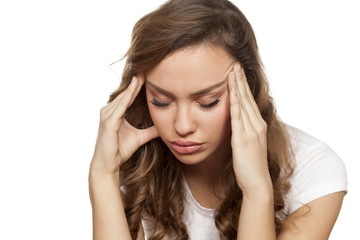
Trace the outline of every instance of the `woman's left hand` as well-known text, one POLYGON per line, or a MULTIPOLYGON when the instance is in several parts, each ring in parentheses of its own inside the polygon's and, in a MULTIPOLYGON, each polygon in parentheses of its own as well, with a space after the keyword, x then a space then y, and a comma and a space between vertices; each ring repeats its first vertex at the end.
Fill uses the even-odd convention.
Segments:
POLYGON ((267 125, 262 117, 248 85, 245 74, 239 63, 235 63, 233 71, 229 75, 228 80, 228 84, 230 92, 231 116, 231 121, 232 135, 231 140, 233 163, 237 183, 244 194, 250 193, 259 193, 259 191, 272 191, 272 185, 267 162, 267 125))

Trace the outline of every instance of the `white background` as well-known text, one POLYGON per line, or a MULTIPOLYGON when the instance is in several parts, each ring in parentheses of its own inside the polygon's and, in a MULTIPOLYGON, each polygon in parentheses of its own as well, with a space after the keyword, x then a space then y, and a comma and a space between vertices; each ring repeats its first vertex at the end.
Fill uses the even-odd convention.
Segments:
MULTIPOLYGON (((0 3, 0 215, 0 239, 92 239, 91 208, 88 193, 87 176, 96 138, 100 108, 105 105, 109 95, 119 84, 119 80, 109 68, 109 64, 123 56, 128 46, 132 27, 139 18, 163 2, 159 0, 103 1, 64 0, 60 1, 36 1, 14 0, 0 3)), ((303 130, 327 143, 341 156, 347 167, 349 184, 342 211, 330 239, 360 239, 358 225, 360 196, 359 141, 360 130, 359 97, 360 16, 357 1, 317 1, 313 0, 291 1, 277 1, 233 0, 252 23, 280 117, 286 122, 303 130)))

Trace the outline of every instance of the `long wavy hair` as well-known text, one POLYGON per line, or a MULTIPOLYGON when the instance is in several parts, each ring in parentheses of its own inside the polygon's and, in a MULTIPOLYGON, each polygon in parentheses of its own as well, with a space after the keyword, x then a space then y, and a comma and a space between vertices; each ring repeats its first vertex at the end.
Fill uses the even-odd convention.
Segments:
MULTIPOLYGON (((153 68, 172 52, 186 47, 207 44, 221 47, 226 50, 228 54, 241 64, 244 69, 250 88, 263 118, 267 124, 267 139, 268 165, 273 185, 275 214, 280 211, 284 208, 284 197, 289 189, 289 178, 292 174, 293 170, 291 162, 292 152, 288 135, 284 125, 277 116, 272 97, 270 96, 268 83, 262 69, 262 63, 259 56, 257 44, 251 25, 239 9, 228 0, 169 0, 156 10, 146 15, 137 22, 133 29, 131 45, 126 55, 126 61, 120 87, 110 95, 109 103, 128 87, 133 76, 147 72, 153 68)), ((151 222, 153 227, 149 239, 155 240, 160 239, 168 235, 175 239, 188 239, 187 229, 182 219, 184 208, 183 178, 181 164, 174 156, 161 139, 157 138, 140 147, 127 162, 120 167, 121 184, 126 188, 126 214, 132 238, 136 239, 139 232, 141 221, 144 217, 151 222)), ((222 239, 236 239, 239 215, 241 210, 242 193, 236 182, 231 160, 218 178, 227 184, 224 187, 225 196, 220 207, 216 209, 214 221, 222 239)), ((142 129, 153 125, 146 102, 145 88, 143 87, 133 103, 126 112, 125 117, 133 126, 142 129)), ((277 234, 283 223, 275 215, 274 220, 277 234)))

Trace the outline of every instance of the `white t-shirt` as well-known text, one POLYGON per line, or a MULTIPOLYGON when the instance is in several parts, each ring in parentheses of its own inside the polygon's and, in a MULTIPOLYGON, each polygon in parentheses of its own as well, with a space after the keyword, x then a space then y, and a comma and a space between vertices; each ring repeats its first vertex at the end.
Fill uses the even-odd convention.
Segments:
MULTIPOLYGON (((282 212, 277 216, 283 219, 305 204, 328 194, 343 191, 347 191, 347 176, 345 167, 342 161, 338 155, 324 143, 296 128, 287 125, 288 130, 295 155, 294 164, 294 172, 290 180, 291 187, 289 192, 285 198, 285 207, 282 212)), ((219 233, 215 225, 214 218, 215 210, 202 207, 193 197, 189 187, 184 179, 186 199, 183 219, 187 227, 188 233, 191 240, 220 240, 219 233)), ((145 239, 147 239, 150 225, 145 221, 142 222, 145 232, 145 239)))

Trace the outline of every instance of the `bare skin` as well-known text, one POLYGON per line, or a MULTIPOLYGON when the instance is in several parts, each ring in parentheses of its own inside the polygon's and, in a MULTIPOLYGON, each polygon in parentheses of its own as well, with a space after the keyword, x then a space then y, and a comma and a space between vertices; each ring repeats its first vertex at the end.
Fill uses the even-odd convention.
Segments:
MULTIPOLYGON (((231 151, 236 180, 243 193, 243 199, 238 228, 238 239, 245 240, 276 239, 273 218, 273 192, 267 162, 266 125, 253 98, 240 64, 233 61, 225 51, 219 48, 199 46, 197 48, 180 50, 161 63, 154 71, 146 76, 141 74, 134 78, 129 88, 101 110, 99 132, 89 176, 90 196, 93 209, 93 223, 94 239, 131 239, 124 211, 124 204, 122 200, 118 175, 119 168, 141 145, 159 136, 171 147, 170 140, 179 139, 194 140, 204 143, 203 149, 195 154, 182 154, 175 151, 174 155, 183 163, 183 171, 190 188, 196 200, 205 207, 214 207, 220 203, 218 198, 208 189, 215 184, 213 178, 222 165, 217 159, 226 159, 231 151), (162 89, 172 93, 171 97, 162 95, 150 86, 146 85, 148 101, 155 99, 164 103, 170 103, 166 109, 149 103, 149 110, 155 126, 142 130, 138 130, 125 121, 123 117, 126 110, 134 100, 145 81, 149 81, 162 89), (209 93, 194 98, 191 94, 211 85, 221 82, 225 78, 225 85, 209 93), (213 103, 216 99, 221 100, 213 107, 203 110, 201 105, 213 103), (167 79, 173 80, 169 86, 167 79), (231 124, 231 129, 226 128, 231 124)), ((308 208, 302 207, 288 217, 288 223, 277 238, 283 240, 303 239, 310 240, 327 239, 339 213, 344 193, 340 192, 325 196, 310 203, 311 211, 307 213, 308 208), (306 213, 306 218, 297 217, 306 213)))
POLYGON ((93 240, 102 239, 131 239, 130 233, 124 210, 124 205, 120 194, 119 168, 121 164, 128 160, 133 153, 142 145, 148 141, 158 136, 158 132, 154 126, 144 130, 139 130, 130 125, 123 117, 127 109, 134 100, 144 82, 144 75, 137 76, 139 77, 134 77, 128 89, 122 93, 113 101, 101 109, 100 123, 94 155, 91 163, 89 177, 89 184, 90 196, 93 212, 93 240), (121 140, 126 138, 126 142, 121 140))
POLYGON ((260 240, 262 239, 267 240, 271 239, 290 240, 298 239, 305 240, 324 240, 328 239, 339 213, 345 192, 340 192, 327 195, 311 202, 306 206, 302 207, 287 217, 285 226, 277 238, 274 230, 273 215, 274 217, 272 190, 270 178, 266 162, 266 127, 251 93, 248 86, 244 72, 241 68, 240 64, 235 64, 234 73, 230 73, 229 78, 229 87, 231 90, 231 115, 233 136, 241 136, 232 139, 233 163, 238 185, 243 190, 243 199, 238 228, 238 240, 252 239, 260 240))

